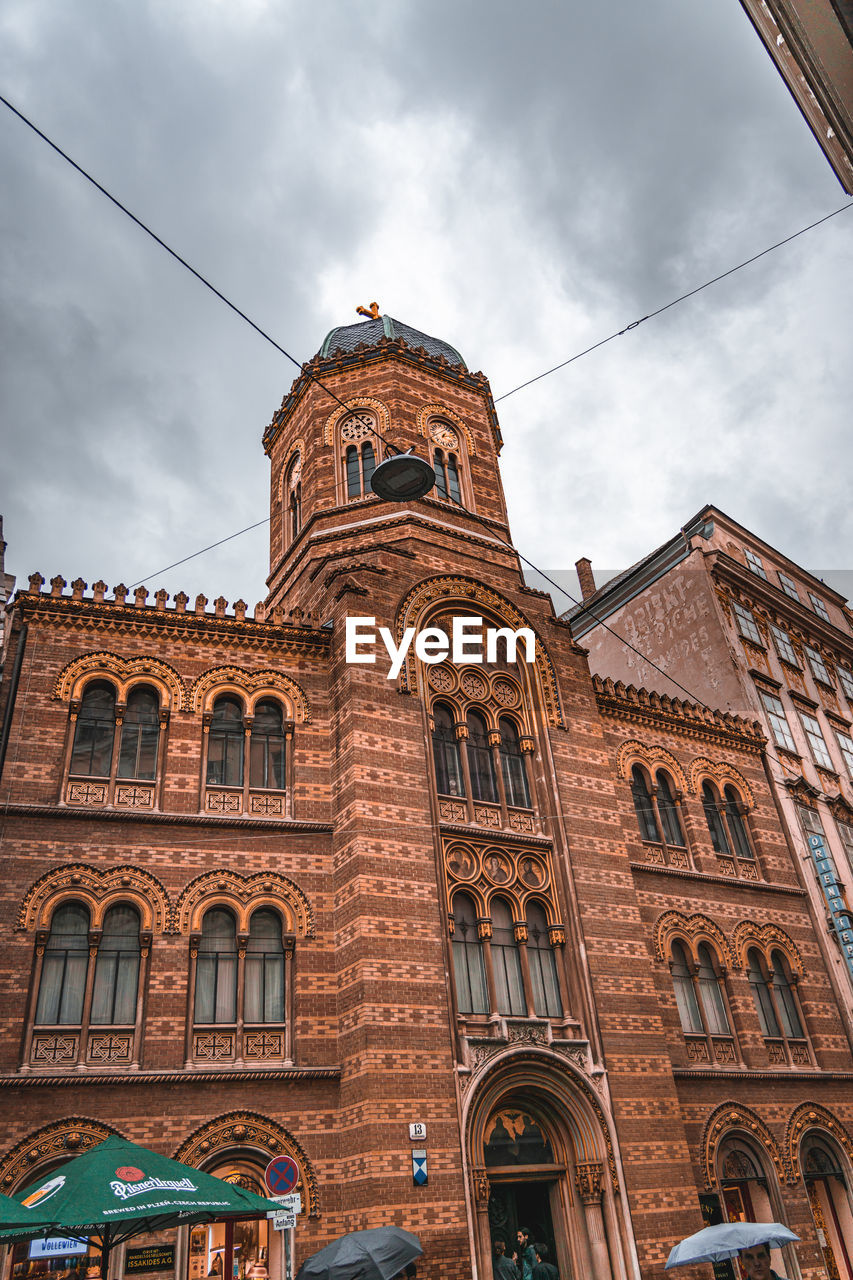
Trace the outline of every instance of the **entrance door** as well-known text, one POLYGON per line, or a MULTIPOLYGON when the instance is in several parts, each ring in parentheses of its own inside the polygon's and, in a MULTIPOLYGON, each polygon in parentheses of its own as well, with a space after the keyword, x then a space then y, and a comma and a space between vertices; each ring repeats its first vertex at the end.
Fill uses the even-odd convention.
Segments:
POLYGON ((492 1181, 489 1203, 489 1217, 492 1245, 496 1239, 503 1239, 506 1244, 506 1254, 511 1257, 517 1246, 516 1233, 522 1227, 530 1230, 532 1242, 544 1242, 549 1248, 549 1261, 556 1261, 557 1254, 550 1200, 550 1195, 554 1180, 530 1182, 526 1181, 504 1183, 492 1181))

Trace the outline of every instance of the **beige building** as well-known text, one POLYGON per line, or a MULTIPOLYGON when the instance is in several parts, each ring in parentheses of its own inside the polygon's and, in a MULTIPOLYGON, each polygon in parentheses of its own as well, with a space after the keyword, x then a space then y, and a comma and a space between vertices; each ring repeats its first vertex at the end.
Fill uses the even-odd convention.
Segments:
MULTIPOLYGON (((850 1024, 853 1011, 853 940, 846 906, 853 868, 853 629, 845 598, 713 506, 706 506, 665 544, 596 591, 588 561, 578 563, 584 601, 568 615, 575 639, 587 649, 593 673, 677 699, 688 698, 759 722, 768 740, 765 764, 792 855, 815 914, 815 934, 850 1024)), ((752 873, 739 855, 725 796, 708 789, 703 795, 705 814, 724 874, 736 878, 752 873)))
POLYGON ((846 192, 853 195, 853 5, 850 0, 740 0, 846 192))

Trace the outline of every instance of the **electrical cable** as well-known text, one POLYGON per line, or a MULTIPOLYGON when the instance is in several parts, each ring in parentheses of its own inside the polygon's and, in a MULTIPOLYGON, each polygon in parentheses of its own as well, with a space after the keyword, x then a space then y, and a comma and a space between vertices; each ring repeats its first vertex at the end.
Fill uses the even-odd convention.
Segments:
POLYGON ((145 576, 144 578, 130 584, 127 590, 132 590, 149 579, 165 573, 199 556, 204 553, 240 536, 245 533, 270 522, 270 517, 269 516, 215 542, 168 566, 145 576))

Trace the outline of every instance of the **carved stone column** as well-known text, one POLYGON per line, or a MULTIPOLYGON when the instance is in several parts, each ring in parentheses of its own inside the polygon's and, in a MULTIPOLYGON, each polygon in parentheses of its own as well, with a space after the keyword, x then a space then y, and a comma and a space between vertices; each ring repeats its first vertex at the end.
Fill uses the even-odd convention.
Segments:
POLYGON ((486 1168, 477 1167, 472 1170, 472 1180, 476 1221, 479 1259, 478 1260, 478 1274, 482 1280, 493 1280, 491 1235, 489 1222, 488 1209, 490 1194, 490 1184, 486 1168))
POLYGON ((575 1184, 584 1209, 592 1266, 592 1274, 599 1280, 609 1280, 612 1274, 608 1247, 605 1233, 602 1209, 602 1187, 603 1165, 597 1162, 577 1164, 575 1172, 575 1184))

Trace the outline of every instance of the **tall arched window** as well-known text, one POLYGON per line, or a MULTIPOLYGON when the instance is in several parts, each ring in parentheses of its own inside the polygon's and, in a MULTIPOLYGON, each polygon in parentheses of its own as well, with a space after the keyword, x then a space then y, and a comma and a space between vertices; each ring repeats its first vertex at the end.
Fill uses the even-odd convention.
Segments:
POLYGON ((753 853, 746 827, 746 823, 743 813, 743 805, 739 795, 731 785, 727 785, 724 790, 726 821, 737 858, 753 860, 753 853))
POLYGON ((702 1034, 704 1029, 690 967, 683 944, 677 941, 672 944, 671 952, 672 956, 671 969, 677 1007, 683 1031, 689 1034, 702 1034))
POLYGON ((721 986, 721 980, 718 974, 710 948, 705 943, 698 946, 698 967, 696 979, 701 1005, 704 1010, 707 1029, 710 1034, 730 1035, 731 1031, 721 986))
POLYGON ((284 790, 286 785, 286 744, 282 706, 273 700, 263 700, 256 705, 251 729, 250 748, 250 785, 254 788, 284 790))
POLYGON ((716 853, 727 856, 731 856, 731 850, 726 829, 721 815, 718 797, 714 787, 707 780, 702 787, 702 803, 711 838, 713 848, 716 853))
POLYGON ((285 1019, 285 963, 281 921, 278 915, 272 910, 260 909, 251 916, 245 964, 244 1020, 249 1023, 283 1023, 285 1019))
POLYGON ((526 770, 519 742, 518 731, 513 721, 507 717, 501 717, 499 723, 501 737, 500 750, 501 769, 507 803, 512 806, 530 808, 530 802, 526 770))
POLYGON ((346 500, 351 501, 372 495, 370 481, 376 466, 376 442, 374 438, 375 422, 372 414, 363 409, 345 418, 340 426, 341 454, 343 473, 343 488, 346 500))
POLYGON ((227 695, 218 698, 214 705, 209 734, 207 769, 207 784, 240 787, 243 782, 244 737, 242 704, 235 698, 227 695))
POLYGON ((115 688, 106 682, 97 681, 86 685, 76 723, 70 767, 70 773, 74 775, 103 778, 110 776, 116 724, 115 715, 115 688))
POLYGON ((459 475, 459 462, 456 454, 437 448, 433 452, 433 466, 436 476, 436 492, 438 497, 458 505, 462 505, 462 496, 459 475))
POLYGON ((302 494, 301 485, 302 463, 301 452, 297 449, 287 466, 283 487, 283 521, 285 545, 292 543, 297 537, 302 525, 302 494))
POLYGON ((472 899, 467 894, 457 894, 452 901, 454 925, 452 947, 458 1010, 462 1014, 485 1014, 489 1012, 489 1003, 482 946, 477 929, 475 908, 472 899))
POLYGON ((527 908, 526 916, 528 931, 527 952, 532 990, 534 1011, 538 1017, 561 1017, 563 1013, 554 949, 551 945, 546 914, 542 906, 536 903, 530 903, 527 908))
POLYGON ((140 961, 140 920, 138 911, 131 905, 122 904, 112 907, 105 916, 95 967, 91 1015, 92 1024, 126 1025, 135 1023, 140 961))
POLYGON ((467 753, 473 799, 494 803, 497 799, 497 791, 492 752, 488 740, 488 731, 485 719, 477 711, 469 711, 466 720, 468 730, 467 753))
POLYGON ((221 908, 214 908, 205 913, 197 959, 195 991, 194 1019, 197 1024, 235 1023, 236 1019, 237 967, 238 958, 235 921, 230 912, 221 908))
POLYGON ((656 774, 658 810, 666 844, 677 847, 685 847, 686 843, 682 830, 670 780, 667 774, 660 769, 656 774))
POLYGON ((460 796, 464 795, 464 787, 457 738, 456 740, 453 717, 450 711, 444 704, 438 703, 433 707, 433 719, 435 727, 432 734, 433 754, 438 794, 460 796))
POLYGON ((632 779, 631 786, 632 796, 641 836, 644 841, 657 842, 659 838, 652 800, 646 775, 639 765, 634 765, 631 774, 632 779))
POLYGON ((791 980, 789 966, 781 951, 773 950, 770 957, 773 974, 773 992, 783 1033, 786 1037, 800 1039, 805 1036, 801 1023, 791 980))
POLYGON ((523 1016, 526 1012, 520 957, 510 907, 501 899, 495 899, 491 905, 492 928, 491 950, 498 1012, 507 1015, 523 1016))
POLYGON ((57 908, 52 918, 50 932, 45 948, 35 1018, 36 1025, 79 1025, 82 1017, 89 957, 89 912, 79 903, 67 903, 57 908))
POLYGON ((156 773, 160 730, 159 719, 159 698, 155 690, 147 686, 136 686, 129 695, 122 725, 118 773, 118 777, 123 779, 154 780, 156 773))
POLYGON ((760 953, 753 947, 747 953, 748 976, 763 1035, 774 1039, 781 1034, 768 981, 760 953))

